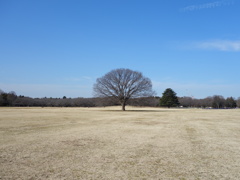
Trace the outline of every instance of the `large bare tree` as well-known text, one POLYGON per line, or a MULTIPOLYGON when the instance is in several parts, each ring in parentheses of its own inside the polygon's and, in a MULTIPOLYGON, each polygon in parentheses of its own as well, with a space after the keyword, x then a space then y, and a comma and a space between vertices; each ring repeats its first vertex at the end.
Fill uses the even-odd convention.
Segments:
POLYGON ((95 94, 95 96, 102 97, 112 97, 116 99, 120 102, 122 106, 122 110, 125 111, 125 107, 127 102, 130 98, 143 97, 147 97, 155 95, 152 89, 152 84, 150 79, 143 76, 141 72, 134 71, 129 69, 125 69, 121 68, 122 69, 117 69, 113 70, 106 74, 102 77, 97 79, 93 89, 95 94))

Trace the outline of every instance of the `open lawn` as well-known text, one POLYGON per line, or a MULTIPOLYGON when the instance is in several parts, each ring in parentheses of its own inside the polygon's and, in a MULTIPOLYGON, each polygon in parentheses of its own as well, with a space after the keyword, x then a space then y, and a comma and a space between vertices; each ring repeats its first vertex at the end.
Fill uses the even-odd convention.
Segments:
POLYGON ((240 179, 240 109, 228 110, 177 109, 145 108, 128 107, 126 112, 120 111, 121 107, 93 108, 0 108, 0 179, 112 179, 179 179, 183 180, 194 179, 215 180, 224 179, 240 179))

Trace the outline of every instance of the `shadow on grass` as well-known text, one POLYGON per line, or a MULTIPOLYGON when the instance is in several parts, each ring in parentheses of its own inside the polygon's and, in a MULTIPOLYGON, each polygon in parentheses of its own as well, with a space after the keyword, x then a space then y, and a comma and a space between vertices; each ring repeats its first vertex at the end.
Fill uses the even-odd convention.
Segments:
POLYGON ((118 110, 103 110, 101 111, 114 112, 174 112, 174 110, 124 110, 126 111, 118 110))

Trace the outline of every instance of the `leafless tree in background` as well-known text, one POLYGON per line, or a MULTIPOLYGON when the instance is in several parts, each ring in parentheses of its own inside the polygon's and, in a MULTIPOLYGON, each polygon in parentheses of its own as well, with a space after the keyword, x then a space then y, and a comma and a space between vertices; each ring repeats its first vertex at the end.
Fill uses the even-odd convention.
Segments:
POLYGON ((3 92, 0 88, 0 105, 1 107, 4 103, 4 100, 2 95, 4 94, 4 90, 3 92))
POLYGON ((240 108, 240 96, 237 100, 237 107, 240 108))
POLYGON ((129 69, 125 69, 121 68, 123 69, 117 69, 113 70, 106 74, 102 77, 97 79, 96 84, 94 84, 94 88, 93 89, 95 94, 94 95, 98 97, 112 97, 116 99, 120 102, 122 106, 122 110, 125 111, 125 107, 127 102, 130 98, 145 97, 153 96, 154 94, 153 90, 152 89, 152 84, 150 79, 143 76, 141 72, 133 71, 129 69))
POLYGON ((214 95, 213 98, 212 106, 213 108, 217 108, 217 109, 225 107, 225 98, 223 96, 219 95, 214 95))

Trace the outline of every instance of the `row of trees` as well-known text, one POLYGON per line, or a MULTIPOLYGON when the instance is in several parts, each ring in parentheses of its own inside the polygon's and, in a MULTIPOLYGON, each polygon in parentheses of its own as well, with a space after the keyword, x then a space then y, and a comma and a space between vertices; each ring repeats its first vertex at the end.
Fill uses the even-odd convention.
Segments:
MULTIPOLYGON (((222 96, 217 95, 200 99, 196 99, 189 97, 177 97, 175 92, 169 88, 163 93, 162 97, 149 97, 133 98, 129 100, 127 104, 133 106, 140 106, 159 107, 157 106, 166 107, 178 107, 207 108, 233 108, 240 107, 240 98, 236 99, 231 97, 225 98, 222 96)), ((44 107, 100 107, 109 106, 122 105, 114 98, 109 97, 93 98, 68 98, 65 96, 62 98, 33 98, 21 96, 17 96, 15 92, 11 92, 7 93, 0 90, 0 106, 14 106, 19 107, 23 106, 27 107, 29 106, 44 107)))
MULTIPOLYGON (((5 106, 26 107, 77 107, 95 107, 114 106, 122 104, 119 101, 112 97, 106 97, 84 98, 80 97, 78 98, 66 98, 68 97, 64 96, 61 98, 46 98, 48 97, 40 98, 34 98, 22 96, 23 95, 17 96, 14 91, 7 93, 1 90, 0 91, 0 106, 5 106)), ((128 101, 128 105, 135 106, 146 106, 155 107, 157 106, 159 101, 158 98, 154 97, 142 97, 140 98, 133 98, 128 101)))
POLYGON ((183 97, 179 98, 180 105, 184 107, 188 107, 205 108, 218 108, 216 109, 223 108, 234 108, 239 107, 240 109, 240 98, 236 99, 235 99, 232 97, 224 98, 223 96, 219 95, 216 95, 208 97, 201 99, 196 99, 189 97, 183 97))
POLYGON ((15 105, 14 103, 17 98, 18 98, 15 92, 13 91, 12 91, 8 93, 5 92, 0 89, 0 106, 15 106, 15 105))

